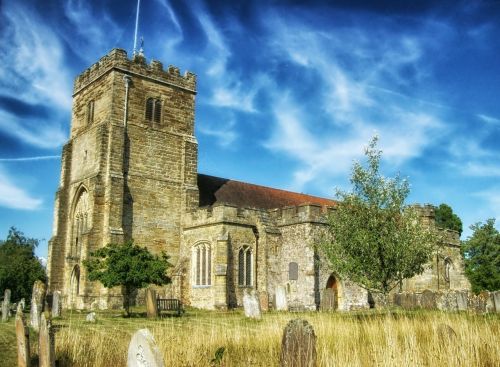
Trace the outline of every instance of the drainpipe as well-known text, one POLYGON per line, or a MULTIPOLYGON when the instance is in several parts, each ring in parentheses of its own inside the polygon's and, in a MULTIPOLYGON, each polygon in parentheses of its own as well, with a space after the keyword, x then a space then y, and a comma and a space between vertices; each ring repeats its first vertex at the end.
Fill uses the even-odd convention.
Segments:
POLYGON ((125 84, 125 92, 124 111, 124 118, 123 122, 125 130, 127 128, 128 112, 128 107, 129 89, 132 80, 130 76, 126 75, 123 77, 125 84))

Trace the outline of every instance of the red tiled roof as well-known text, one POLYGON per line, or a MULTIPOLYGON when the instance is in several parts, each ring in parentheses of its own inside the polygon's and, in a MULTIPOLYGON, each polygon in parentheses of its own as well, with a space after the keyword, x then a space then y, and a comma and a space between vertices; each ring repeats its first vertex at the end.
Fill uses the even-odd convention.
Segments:
POLYGON ((328 199, 267 187, 202 174, 198 174, 198 185, 200 197, 199 204, 201 206, 213 205, 217 203, 234 205, 238 207, 249 207, 263 209, 269 209, 280 208, 288 206, 294 206, 302 204, 314 204, 324 206, 334 206, 336 201, 328 199))

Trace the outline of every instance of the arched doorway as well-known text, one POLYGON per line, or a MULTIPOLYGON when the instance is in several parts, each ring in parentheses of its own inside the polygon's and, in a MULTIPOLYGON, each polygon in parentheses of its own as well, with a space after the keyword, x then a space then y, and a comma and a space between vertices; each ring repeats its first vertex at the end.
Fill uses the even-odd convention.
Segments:
POLYGON ((340 282, 338 278, 333 274, 331 274, 328 279, 325 288, 323 292, 321 303, 321 309, 325 311, 332 310, 337 310, 339 306, 339 298, 340 282))
POLYGON ((76 303, 77 297, 79 293, 80 283, 80 269, 78 265, 75 265, 71 274, 70 283, 69 305, 72 309, 76 307, 76 303))

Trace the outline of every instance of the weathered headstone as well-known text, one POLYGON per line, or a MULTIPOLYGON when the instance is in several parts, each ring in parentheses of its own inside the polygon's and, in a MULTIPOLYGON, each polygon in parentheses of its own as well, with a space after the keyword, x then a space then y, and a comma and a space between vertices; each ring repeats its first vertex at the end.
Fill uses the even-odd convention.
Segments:
POLYGON ((39 344, 39 367, 55 367, 55 346, 54 333, 52 327, 50 318, 46 319, 45 315, 43 312, 40 319, 39 344))
POLYGON ((25 303, 25 299, 23 298, 19 301, 19 305, 21 305, 23 312, 26 307, 25 303))
POLYGON ((437 331, 438 337, 440 342, 444 344, 448 344, 448 343, 456 338, 456 333, 452 327, 446 324, 439 324, 437 327, 437 331))
POLYGON ((158 317, 158 310, 157 303, 156 292, 153 288, 148 288, 146 291, 146 303, 147 317, 150 318, 154 318, 158 317))
POLYGON ((496 292, 492 292, 492 295, 495 306, 496 312, 499 313, 500 311, 500 291, 494 291, 496 292))
POLYGON ((495 313, 495 303, 494 296, 493 292, 488 292, 488 296, 486 299, 486 312, 491 313, 495 313))
POLYGON ((312 326, 305 320, 296 319, 290 321, 284 329, 281 348, 280 367, 316 367, 316 337, 312 326))
POLYGON ((154 337, 148 329, 140 329, 132 336, 128 350, 127 367, 163 367, 164 363, 159 349, 156 344, 154 337))
POLYGON ((424 309, 429 309, 427 310, 436 309, 437 307, 436 299, 436 295, 435 293, 431 291, 426 289, 422 293, 420 300, 420 306, 424 309))
POLYGON ((468 292, 466 291, 458 291, 455 293, 456 295, 457 309, 460 311, 466 311, 467 309, 467 302, 468 292))
POLYGON ((263 291, 259 293, 259 300, 261 311, 265 312, 269 310, 269 297, 267 292, 265 291, 263 291))
POLYGON ((18 367, 30 367, 30 354, 29 333, 29 329, 26 324, 26 322, 21 304, 18 304, 17 309, 15 321, 17 347, 18 363, 18 367))
POLYGON ((245 316, 249 318, 260 319, 261 317, 261 313, 260 304, 255 294, 255 292, 248 292, 248 291, 244 293, 243 298, 243 304, 244 308, 245 316))
POLYGON ((40 318, 43 310, 44 302, 46 291, 46 285, 41 281, 37 279, 34 284, 32 292, 31 308, 30 315, 30 324, 35 330, 39 330, 40 318))
POLYGON ((55 291, 52 296, 52 300, 51 309, 52 317, 58 317, 61 315, 60 296, 60 291, 55 291))
POLYGON ((11 293, 10 289, 6 289, 4 293, 4 299, 2 305, 2 322, 7 322, 10 315, 10 301, 11 293))
POLYGON ((288 311, 288 305, 286 293, 286 290, 284 286, 278 286, 277 288, 276 286, 275 300, 275 304, 276 310, 281 311, 288 311))
POLYGON ((86 322, 93 323, 95 323, 97 321, 96 314, 95 312, 91 312, 86 315, 86 322))
POLYGON ((325 288, 322 293, 320 306, 322 311, 330 311, 335 309, 335 296, 334 292, 332 288, 325 288))

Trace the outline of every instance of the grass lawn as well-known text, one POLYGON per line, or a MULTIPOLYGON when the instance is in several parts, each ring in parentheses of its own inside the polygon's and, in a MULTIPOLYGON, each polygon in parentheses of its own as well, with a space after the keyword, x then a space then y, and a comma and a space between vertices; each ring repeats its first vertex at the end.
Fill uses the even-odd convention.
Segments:
MULTIPOLYGON (((342 313, 265 313, 262 321, 247 320, 241 311, 213 312, 189 309, 182 317, 166 317, 156 320, 150 320, 138 315, 145 310, 136 309, 135 317, 125 318, 118 312, 97 312, 97 324, 85 323, 86 313, 67 312, 53 322, 56 327, 56 356, 59 366, 125 366, 128 346, 131 336, 137 329, 148 328, 154 335, 167 366, 214 366, 211 362, 217 349, 224 346, 225 351, 221 366, 278 366, 280 346, 283 328, 292 318, 303 318, 313 325, 317 338, 318 362, 320 366, 500 366, 500 315, 476 315, 465 313, 448 313, 424 311, 373 311, 342 313), (439 332, 442 324, 450 325, 456 334, 449 336, 439 332)), ((16 366, 15 333, 13 319, 8 323, 0 324, 0 366, 16 366)), ((32 353, 36 353, 36 344, 32 342, 32 353)))

